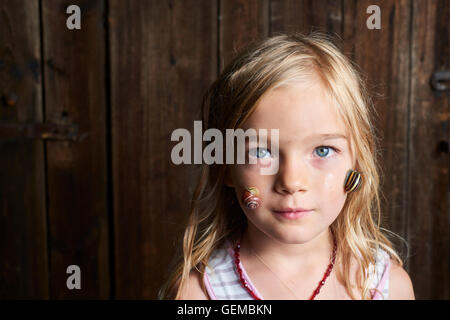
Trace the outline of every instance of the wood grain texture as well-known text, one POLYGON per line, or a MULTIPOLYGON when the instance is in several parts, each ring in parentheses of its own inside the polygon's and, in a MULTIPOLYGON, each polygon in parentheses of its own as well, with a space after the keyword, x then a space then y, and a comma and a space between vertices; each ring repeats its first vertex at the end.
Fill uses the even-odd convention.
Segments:
POLYGON ((108 229, 107 186, 106 92, 105 87, 105 34, 103 18, 105 8, 103 0, 63 1, 43 0, 42 5, 42 15, 45 88, 45 120, 57 123, 77 123, 81 132, 89 134, 88 138, 80 142, 64 141, 47 141, 48 207, 51 290, 50 299, 106 299, 110 297, 108 229), (69 30, 66 26, 66 8, 73 3, 81 8, 81 30, 69 30), (66 281, 69 276, 66 272, 68 265, 78 265, 81 270, 81 290, 69 290, 66 285, 66 281))
POLYGON ((410 270, 418 299, 450 299, 449 289, 450 285, 450 210, 449 206, 450 192, 448 144, 450 140, 449 123, 450 116, 449 92, 433 92, 430 86, 430 77, 434 71, 450 70, 450 28, 448 24, 450 13, 450 1, 413 1, 412 45, 411 54, 412 61, 410 101, 411 105, 409 140, 408 150, 409 158, 408 218, 409 241, 411 245, 411 255, 410 270), (442 148, 442 144, 448 148, 442 148))
MULTIPOLYGON (((47 251, 44 145, 42 141, 22 139, 0 139, 0 299, 46 299, 49 295, 49 282, 47 251)), ((40 69, 39 6, 38 1, 20 0, 9 0, 0 2, 0 98, 0 122, 5 123, 27 122, 28 123, 41 122, 43 118, 42 97, 42 81, 40 69), (7 106, 4 100, 8 96, 17 102, 7 106)))
POLYGON ((328 0, 321 1, 307 0, 270 0, 270 35, 275 35, 279 33, 299 32, 303 34, 307 34, 312 31, 320 31, 339 36, 341 34, 342 22, 342 1, 328 0))
POLYGON ((220 0, 220 47, 219 52, 220 70, 223 70, 224 67, 242 47, 252 41, 263 38, 268 36, 269 30, 269 0, 220 0))
POLYGON ((190 200, 196 180, 197 171, 194 165, 174 165, 171 160, 171 149, 176 143, 170 141, 172 131, 178 128, 185 128, 193 133, 193 120, 200 120, 200 102, 204 92, 217 75, 217 17, 218 7, 216 1, 134 1, 110 0, 111 86, 115 234, 115 258, 117 298, 155 298, 158 290, 162 283, 174 251, 175 241, 189 212, 190 200))
POLYGON ((406 239, 409 245, 409 256, 401 242, 392 238, 403 256, 414 286, 416 297, 422 299, 450 299, 450 261, 449 92, 434 92, 429 85, 432 72, 450 70, 450 0, 400 0, 323 0, 150 0, 3 0, 0 4, 0 123, 76 123, 89 138, 76 142, 16 138, 0 139, 0 298, 63 299, 155 299, 184 227, 199 170, 197 165, 174 165, 171 160, 171 133, 178 128, 186 128, 193 134, 193 120, 200 120, 200 102, 205 91, 238 50, 250 41, 270 35, 297 31, 304 34, 317 30, 329 33, 344 53, 356 63, 374 100, 376 129, 379 136, 383 225, 406 239), (68 290, 66 268, 73 263, 81 268, 82 290, 68 290), (68 30, 66 8, 73 3, 81 7, 81 30, 68 30), (378 4, 381 10, 381 30, 367 30, 367 6, 378 4))
MULTIPOLYGON (((378 157, 380 172, 380 180, 382 195, 382 225, 406 240, 408 231, 407 221, 408 215, 407 207, 408 159, 408 129, 409 101, 410 53, 410 1, 385 1, 378 3, 381 11, 381 29, 367 29, 366 22, 370 14, 366 13, 367 7, 373 4, 373 1, 366 1, 344 1, 344 24, 343 33, 345 53, 358 65, 367 84, 368 90, 372 98, 376 112, 373 116, 376 132, 379 139, 378 144, 380 153, 378 157)), ((403 242, 396 237, 389 237, 394 243, 407 263, 407 248, 403 242)))

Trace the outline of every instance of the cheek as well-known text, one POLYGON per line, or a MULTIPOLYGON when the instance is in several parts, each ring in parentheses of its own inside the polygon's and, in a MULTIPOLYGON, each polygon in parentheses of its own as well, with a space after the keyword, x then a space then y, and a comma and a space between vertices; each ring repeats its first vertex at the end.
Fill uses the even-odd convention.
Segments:
POLYGON ((343 181, 342 174, 338 173, 327 173, 324 177, 319 196, 323 199, 322 204, 322 210, 327 216, 335 218, 341 211, 345 203, 347 196, 343 187, 343 181))
POLYGON ((345 191, 343 187, 343 180, 341 172, 329 172, 326 173, 322 183, 320 184, 321 188, 321 193, 324 195, 328 195, 325 198, 332 201, 334 200, 339 201, 345 199, 346 195, 345 191))
POLYGON ((240 203, 241 207, 244 212, 254 214, 267 204, 267 196, 270 192, 270 187, 272 183, 271 176, 265 175, 260 174, 257 168, 246 165, 237 165, 233 173, 234 184, 236 196, 240 203), (256 187, 259 192, 258 198, 261 200, 260 205, 258 209, 253 209, 253 210, 246 208, 242 202, 242 197, 247 187, 256 187))
MULTIPOLYGON (((250 186, 253 184, 263 183, 265 184, 269 182, 273 177, 272 175, 267 175, 261 174, 263 168, 271 167, 271 160, 259 160, 254 164, 238 164, 234 165, 233 171, 233 175, 234 181, 238 184, 242 186, 250 186)), ((262 185, 258 186, 262 188, 262 185)))
POLYGON ((254 170, 250 170, 243 165, 241 166, 237 166, 234 171, 233 176, 235 184, 235 189, 239 196, 244 191, 246 187, 257 187, 261 191, 262 187, 264 186, 264 182, 262 176, 258 174, 258 172, 254 170))

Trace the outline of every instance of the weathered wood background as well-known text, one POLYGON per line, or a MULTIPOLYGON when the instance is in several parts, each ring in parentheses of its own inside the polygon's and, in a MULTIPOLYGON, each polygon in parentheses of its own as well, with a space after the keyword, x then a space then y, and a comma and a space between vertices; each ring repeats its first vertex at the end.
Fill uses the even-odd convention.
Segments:
POLYGON ((377 127, 382 139, 381 159, 384 171, 383 178, 385 225, 408 241, 409 251, 399 245, 406 257, 406 268, 412 278, 417 299, 450 299, 450 258, 449 91, 434 92, 429 84, 432 72, 450 70, 450 0, 342 0, 338 1, 296 0, 66 0, 1 0, 0 7, 0 298, 67 299, 154 299, 174 250, 174 242, 188 209, 198 167, 193 165, 176 166, 170 161, 171 133, 176 128, 193 129, 193 121, 200 119, 199 107, 202 95, 237 49, 250 40, 283 32, 320 30, 334 34, 338 44, 360 67, 368 79, 378 113, 377 127), (66 267, 77 264, 81 268, 82 290, 68 290, 66 267), (367 7, 373 3, 381 8, 381 31, 366 28, 367 7), (81 7, 81 30, 68 30, 66 9, 71 3, 81 7), (77 140, 51 138, 60 134, 70 138, 63 126, 79 129, 77 140), (39 124, 58 125, 49 135, 40 134, 39 124), (26 136, 18 128, 25 123, 33 130, 26 136))

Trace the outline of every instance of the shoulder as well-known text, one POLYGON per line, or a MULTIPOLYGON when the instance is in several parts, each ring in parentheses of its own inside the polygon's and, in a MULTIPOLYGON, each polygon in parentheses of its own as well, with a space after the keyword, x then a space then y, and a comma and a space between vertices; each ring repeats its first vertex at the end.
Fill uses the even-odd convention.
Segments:
POLYGON ((389 285, 390 299, 395 300, 413 300, 415 299, 412 282, 407 272, 395 261, 392 258, 390 261, 391 268, 390 266, 390 283, 389 285))
POLYGON ((214 249, 209 258, 208 259, 208 266, 205 268, 204 275, 194 268, 190 273, 183 291, 180 295, 180 300, 204 300, 213 299, 217 299, 211 286, 211 280, 218 280, 222 285, 224 280, 228 280, 229 273, 227 269, 233 261, 229 254, 230 246, 230 242, 226 242, 226 243, 214 249))
POLYGON ((194 269, 190 273, 185 288, 181 294, 179 299, 182 300, 208 300, 208 297, 204 291, 202 287, 202 280, 201 273, 194 269))

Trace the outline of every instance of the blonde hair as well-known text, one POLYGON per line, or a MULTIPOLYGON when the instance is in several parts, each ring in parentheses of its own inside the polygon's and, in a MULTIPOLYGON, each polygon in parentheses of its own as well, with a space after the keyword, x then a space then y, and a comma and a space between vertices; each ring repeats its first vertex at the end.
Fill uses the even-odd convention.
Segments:
MULTIPOLYGON (((349 194, 340 214, 330 227, 336 238, 338 245, 336 263, 341 266, 337 276, 343 281, 350 296, 355 299, 350 269, 352 257, 357 257, 359 269, 356 285, 363 299, 370 299, 372 295, 368 273, 369 265, 375 263, 375 252, 382 247, 398 264, 404 265, 387 237, 382 232, 379 187, 379 167, 377 161, 377 154, 375 129, 371 121, 371 113, 375 111, 362 79, 356 68, 326 35, 316 32, 305 36, 298 34, 282 34, 253 43, 242 50, 227 66, 205 94, 202 103, 202 120, 205 128, 217 128, 224 134, 227 128, 238 128, 252 113, 257 103, 266 92, 280 86, 318 76, 328 90, 350 134, 351 148, 355 155, 355 169, 363 174, 363 184, 357 192, 349 194)), ((202 164, 199 181, 193 195, 191 208, 182 243, 183 253, 178 255, 171 275, 159 293, 158 298, 179 298, 186 285, 191 271, 195 268, 203 276, 210 254, 227 239, 243 231, 247 223, 245 216, 235 198, 234 190, 224 185, 226 165, 220 164, 202 164)))

